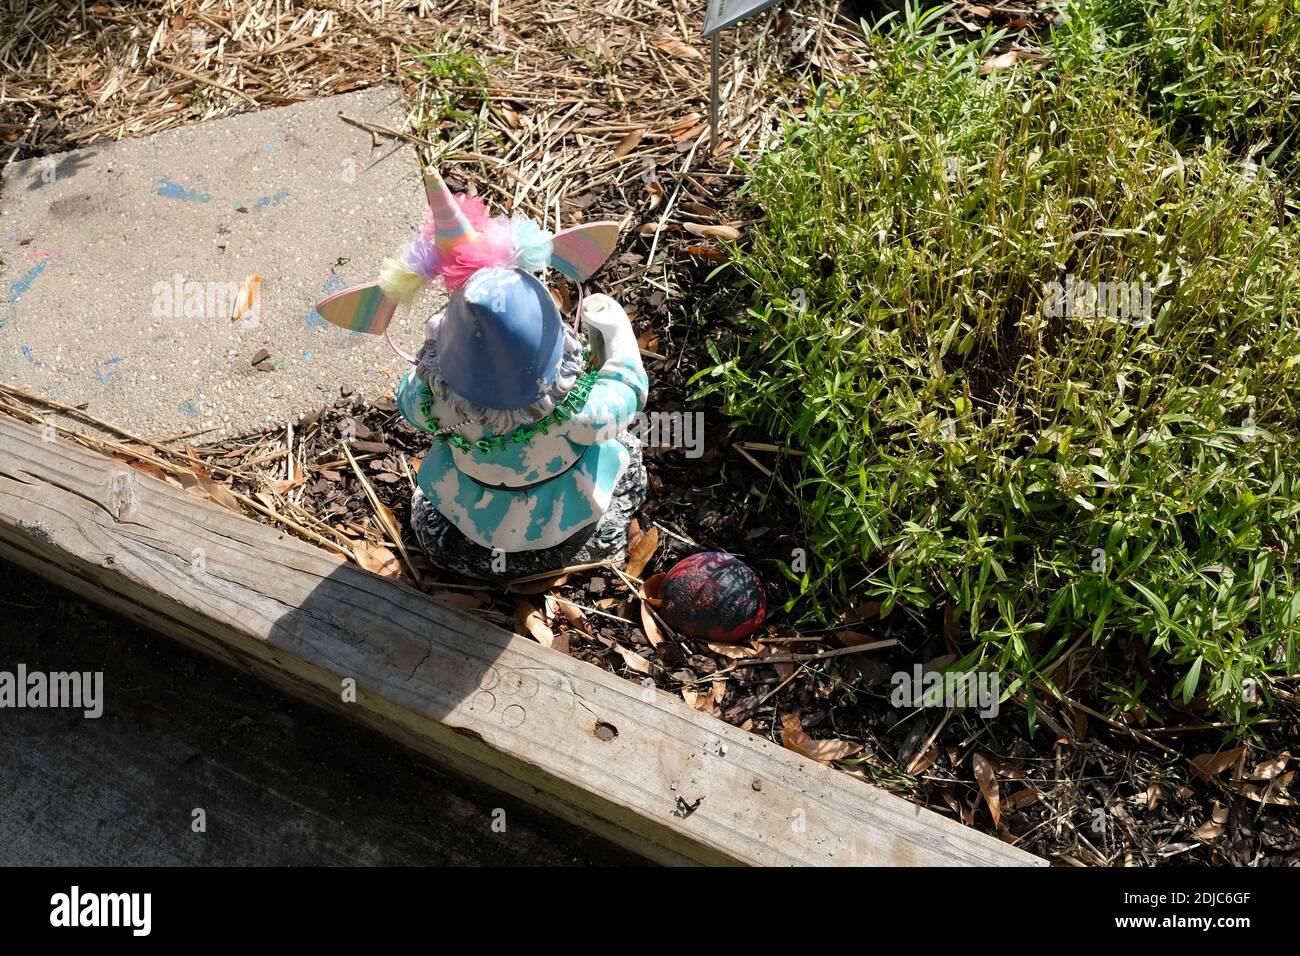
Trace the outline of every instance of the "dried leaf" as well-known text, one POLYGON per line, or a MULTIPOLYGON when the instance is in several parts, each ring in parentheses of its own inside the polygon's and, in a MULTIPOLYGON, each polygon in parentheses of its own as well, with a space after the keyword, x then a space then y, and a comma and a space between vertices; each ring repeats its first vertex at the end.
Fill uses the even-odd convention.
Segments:
POLYGON ((635 520, 629 530, 629 552, 626 571, 630 577, 641 578, 645 568, 656 552, 659 544, 660 537, 658 529, 652 525, 648 530, 641 532, 635 520))
POLYGON ((788 711, 782 715, 781 726, 781 737, 783 746, 795 752, 828 765, 835 761, 849 758, 860 752, 863 748, 861 744, 842 740, 816 740, 803 731, 798 715, 788 711))
POLYGON ((706 121, 672 138, 679 152, 684 152, 689 148, 689 144, 696 139, 704 132, 708 129, 709 125, 706 121))
MULTIPOLYGON (((654 211, 663 200, 665 196, 665 191, 662 185, 656 180, 652 180, 644 185, 650 196, 650 201, 647 208, 647 212, 654 211)), ((647 222, 643 228, 643 234, 649 235, 655 231, 655 225, 647 222), (649 231, 644 231, 647 227, 649 231)))
POLYGON ((664 35, 655 38, 651 41, 653 46, 672 56, 693 59, 703 59, 704 55, 701 51, 671 36, 664 35))
POLYGON ((167 480, 167 474, 162 468, 150 462, 140 460, 123 456, 114 456, 125 462, 132 468, 159 480, 167 480))
POLYGON ((714 704, 720 705, 724 700, 726 696, 728 684, 726 678, 720 678, 716 677, 712 682, 712 699, 714 704))
POLYGON ((556 634, 550 648, 566 655, 570 653, 570 637, 574 632, 566 629, 556 634))
POLYGON ((561 600, 556 602, 560 614, 564 616, 573 629, 588 635, 592 633, 591 627, 583 610, 570 602, 561 600))
POLYGON ((305 476, 290 480, 278 480, 267 483, 270 490, 276 494, 282 495, 293 489, 305 484, 307 480, 305 476))
POLYGON ((242 513, 242 509, 239 501, 227 486, 214 480, 206 475, 196 475, 196 486, 211 500, 235 512, 242 513))
POLYGON ((1291 807, 1300 806, 1300 801, 1281 795, 1288 789, 1296 771, 1290 771, 1279 777, 1273 782, 1262 787, 1248 783, 1237 788, 1237 792, 1259 803, 1291 807))
POLYGON ((382 501, 376 497, 373 503, 382 528, 389 539, 395 541, 400 541, 402 536, 400 524, 392 510, 382 501))
POLYGON ((906 768, 905 772, 914 776, 922 774, 931 767, 939 755, 939 751, 937 747, 932 746, 923 752, 918 754, 911 760, 906 768))
POLYGON ((1000 826, 1001 807, 1000 802, 1000 785, 997 780, 995 763, 978 751, 972 754, 972 767, 976 781, 992 816, 995 826, 1000 826))
POLYGON ((650 675, 654 673, 654 667, 649 660, 617 643, 612 647, 622 658, 625 664, 631 669, 639 673, 650 675))
POLYGON ((1216 801, 1213 808, 1211 819, 1196 831, 1194 835, 1197 839, 1207 842, 1211 842, 1222 836, 1226 831, 1225 825, 1228 818, 1228 807, 1223 807, 1216 801))
POLYGON ((249 274, 244 280, 237 298, 232 317, 232 321, 237 321, 247 312, 254 307, 260 294, 262 279, 259 274, 249 274))
POLYGON ((1089 718, 1086 712, 1078 708, 1070 707, 1068 709, 1071 717, 1072 727, 1076 740, 1081 741, 1086 739, 1089 727, 1089 718))
POLYGON ((1159 784, 1153 782, 1148 785, 1146 796, 1146 808, 1148 812, 1154 810, 1163 797, 1163 792, 1159 784))
POLYGON ((512 593, 527 595, 536 595, 549 592, 561 586, 567 582, 569 574, 560 574, 554 576, 517 584, 511 584, 509 589, 512 593))
POLYGON ((979 73, 986 74, 996 71, 1014 67, 1018 59, 1018 55, 1016 51, 1009 51, 990 58, 980 65, 979 73))
POLYGON ((698 123, 702 115, 701 113, 690 112, 672 125, 668 127, 668 136, 675 138, 689 130, 698 123))
POLYGON ((679 208, 693 215, 703 218, 711 218, 716 219, 718 212, 711 207, 697 202, 687 201, 679 203, 679 208))
POLYGON ((1249 779, 1256 781, 1265 781, 1273 779, 1281 774, 1285 769, 1290 759, 1290 753, 1284 752, 1274 757, 1259 762, 1249 779))
POLYGON ((659 646, 665 642, 665 638, 660 629, 652 609, 646 601, 639 602, 642 627, 647 638, 653 646, 659 646))
POLYGON ((1004 804, 1008 810, 1013 812, 1034 803, 1040 799, 1040 794, 1033 786, 1027 786, 1010 795, 1004 802, 1004 804))
POLYGON ((726 257, 723 251, 715 247, 696 245, 690 245, 684 250, 687 254, 716 261, 724 261, 726 257))
POLYGON ((763 645, 740 645, 720 644, 709 642, 704 642, 705 646, 712 652, 721 656, 734 660, 754 657, 766 650, 771 650, 763 645))
POLYGON ((645 133, 645 128, 640 128, 627 133, 619 142, 614 149, 613 156, 616 158, 622 158, 632 152, 641 141, 645 133))
POLYGON ((555 634, 547 623, 543 615, 530 601, 522 597, 515 597, 515 620, 522 629, 522 633, 532 636, 537 641, 544 646, 551 647, 555 639, 555 634))
POLYGON ((474 610, 483 606, 489 600, 486 592, 479 591, 475 592, 466 592, 440 589, 429 593, 433 599, 450 606, 465 610, 474 610))
POLYGON ((681 687, 681 694, 686 703, 695 710, 716 715, 717 711, 711 692, 703 691, 691 685, 681 687))
POLYGON ((397 557, 385 547, 361 541, 354 544, 352 548, 353 555, 358 565, 366 570, 384 577, 401 577, 401 564, 397 557))
POLYGON ((665 575, 659 572, 644 580, 638 593, 640 600, 657 608, 661 603, 659 596, 659 590, 665 575))
POLYGON ((1203 754, 1191 759, 1189 763, 1195 775, 1203 781, 1209 783, 1212 777, 1222 772, 1235 763, 1245 752, 1244 746, 1225 751, 1203 754))
POLYGON ((845 646, 858 646, 864 644, 873 642, 878 639, 875 636, 857 631, 850 630, 836 631, 836 638, 845 646))
POLYGON ((694 223, 685 223, 684 227, 687 231, 699 236, 709 238, 717 238, 732 241, 738 240, 741 234, 739 230, 732 226, 720 224, 712 225, 705 225, 694 223))

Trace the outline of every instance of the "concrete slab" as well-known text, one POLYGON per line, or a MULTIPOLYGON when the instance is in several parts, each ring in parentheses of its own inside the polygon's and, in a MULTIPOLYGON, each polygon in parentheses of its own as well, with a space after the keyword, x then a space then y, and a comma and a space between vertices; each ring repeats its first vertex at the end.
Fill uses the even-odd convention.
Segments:
MULTIPOLYGON (((395 385, 402 366, 379 337, 350 333, 324 322, 311 306, 328 291, 373 279, 383 256, 392 254, 423 222, 425 201, 414 150, 340 121, 339 111, 373 122, 400 127, 403 106, 396 90, 380 88, 273 109, 6 166, 0 178, 0 381, 69 404, 87 403, 89 413, 149 438, 214 427, 211 436, 252 432, 322 406, 345 384, 369 398, 395 385), (236 291, 253 272, 263 277, 258 313, 232 322, 236 291), (263 347, 269 351, 272 371, 255 370, 250 361, 263 347)), ((413 352, 437 293, 431 291, 394 322, 394 337, 413 352)))

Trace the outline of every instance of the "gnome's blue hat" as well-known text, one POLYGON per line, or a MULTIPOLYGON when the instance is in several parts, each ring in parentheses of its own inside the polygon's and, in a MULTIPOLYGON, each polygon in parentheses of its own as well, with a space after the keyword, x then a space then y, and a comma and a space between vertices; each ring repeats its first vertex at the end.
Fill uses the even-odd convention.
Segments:
POLYGON ((534 275, 519 269, 492 267, 478 269, 466 284, 452 294, 436 336, 440 374, 456 394, 488 409, 523 409, 541 398, 555 377, 564 349, 564 331, 561 317, 546 287, 534 275))

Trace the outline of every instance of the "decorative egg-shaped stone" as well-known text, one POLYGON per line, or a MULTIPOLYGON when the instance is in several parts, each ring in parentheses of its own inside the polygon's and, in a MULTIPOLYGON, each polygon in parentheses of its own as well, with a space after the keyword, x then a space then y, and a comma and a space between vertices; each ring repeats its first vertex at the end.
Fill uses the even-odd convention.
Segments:
POLYGON ((735 643, 744 640, 762 624, 766 610, 765 592, 758 575, 748 566, 732 555, 718 552, 703 552, 684 558, 663 575, 658 583, 657 596, 660 602, 657 610, 666 623, 680 633, 718 643, 735 643))

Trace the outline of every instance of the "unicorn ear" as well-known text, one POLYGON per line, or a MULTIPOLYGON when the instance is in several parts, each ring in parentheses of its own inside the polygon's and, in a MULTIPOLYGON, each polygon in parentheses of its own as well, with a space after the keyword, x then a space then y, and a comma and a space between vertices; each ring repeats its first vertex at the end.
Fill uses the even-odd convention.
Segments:
POLYGON ((334 294, 318 302, 315 307, 317 312, 330 323, 350 331, 367 333, 376 335, 384 333, 396 310, 398 303, 386 297, 377 283, 351 287, 334 294))
POLYGON ((576 282, 585 281, 601 267, 617 246, 619 231, 619 223, 603 221, 577 226, 560 232, 553 237, 550 264, 567 277, 576 282))

